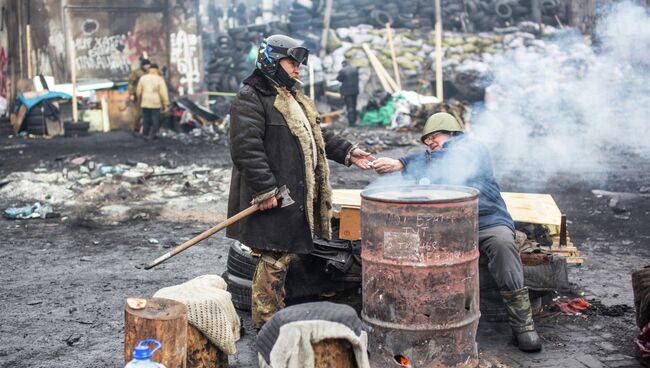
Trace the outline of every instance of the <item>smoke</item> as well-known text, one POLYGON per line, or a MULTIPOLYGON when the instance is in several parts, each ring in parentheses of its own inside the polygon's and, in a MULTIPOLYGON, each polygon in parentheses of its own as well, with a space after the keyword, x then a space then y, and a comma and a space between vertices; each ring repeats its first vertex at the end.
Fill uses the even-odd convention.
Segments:
POLYGON ((492 154, 496 166, 514 170, 532 171, 545 173, 568 172, 578 175, 605 171, 606 156, 618 151, 630 151, 642 154, 650 154, 650 140, 645 137, 650 116, 650 16, 643 6, 626 1, 602 10, 595 29, 594 46, 589 46, 582 34, 574 31, 563 31, 541 42, 532 42, 495 57, 491 61, 492 75, 486 93, 485 108, 475 105, 472 129, 473 136, 486 143, 492 154))

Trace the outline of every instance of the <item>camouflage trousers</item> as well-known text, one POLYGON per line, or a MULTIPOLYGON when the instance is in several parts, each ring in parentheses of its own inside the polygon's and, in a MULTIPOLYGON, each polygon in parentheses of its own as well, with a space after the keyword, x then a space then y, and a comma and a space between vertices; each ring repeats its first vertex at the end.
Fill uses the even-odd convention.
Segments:
POLYGON ((253 325, 257 328, 261 328, 264 323, 271 319, 276 312, 285 307, 285 282, 288 268, 291 261, 295 258, 295 254, 271 251, 259 251, 260 257, 255 272, 252 283, 252 300, 251 309, 253 325))
POLYGON ((522 333, 528 331, 533 331, 535 330, 528 290, 527 288, 517 289, 519 290, 505 291, 500 291, 509 319, 509 323, 512 329, 516 333, 522 333))

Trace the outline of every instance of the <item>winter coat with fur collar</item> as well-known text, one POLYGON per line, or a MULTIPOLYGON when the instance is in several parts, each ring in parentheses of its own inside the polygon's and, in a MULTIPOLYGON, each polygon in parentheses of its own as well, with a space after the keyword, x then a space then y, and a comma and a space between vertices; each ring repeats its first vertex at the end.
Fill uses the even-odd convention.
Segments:
POLYGON ((277 87, 257 69, 252 75, 248 77, 231 106, 230 144, 233 166, 227 216, 232 216, 250 206, 253 199, 262 197, 283 185, 287 186, 295 203, 291 206, 258 212, 228 228, 226 235, 252 248, 302 254, 310 253, 313 249, 313 234, 329 239, 331 235, 330 212, 332 205, 327 158, 343 164, 354 145, 319 127, 316 108, 313 102, 300 91, 295 93, 295 98, 300 105, 312 128, 318 156, 316 168, 314 168, 310 138, 300 119, 290 112, 291 98, 286 91, 277 87))

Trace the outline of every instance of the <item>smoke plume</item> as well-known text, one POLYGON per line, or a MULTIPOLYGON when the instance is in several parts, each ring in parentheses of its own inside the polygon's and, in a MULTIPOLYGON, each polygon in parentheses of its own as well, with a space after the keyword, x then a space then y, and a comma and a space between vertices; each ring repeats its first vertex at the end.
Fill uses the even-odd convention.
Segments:
POLYGON ((650 153, 650 139, 645 138, 650 116, 650 16, 644 7, 626 1, 602 10, 594 31, 594 44, 590 46, 582 35, 574 31, 562 31, 544 42, 525 45, 493 58, 491 79, 486 94, 485 108, 476 105, 471 134, 488 145, 496 166, 509 169, 550 173, 569 172, 578 175, 605 171, 604 158, 613 152, 628 151, 644 154, 650 153))

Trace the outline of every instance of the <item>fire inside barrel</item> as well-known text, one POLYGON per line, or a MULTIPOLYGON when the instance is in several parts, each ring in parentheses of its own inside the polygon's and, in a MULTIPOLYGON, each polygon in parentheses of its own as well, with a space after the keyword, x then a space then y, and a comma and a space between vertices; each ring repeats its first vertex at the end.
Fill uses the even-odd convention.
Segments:
POLYGON ((478 235, 478 190, 466 187, 421 185, 370 189, 363 192, 361 202, 363 318, 372 329, 369 344, 371 365, 378 367, 404 366, 423 367, 474 367, 479 363, 475 338, 479 320, 478 235))

